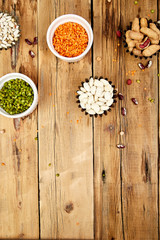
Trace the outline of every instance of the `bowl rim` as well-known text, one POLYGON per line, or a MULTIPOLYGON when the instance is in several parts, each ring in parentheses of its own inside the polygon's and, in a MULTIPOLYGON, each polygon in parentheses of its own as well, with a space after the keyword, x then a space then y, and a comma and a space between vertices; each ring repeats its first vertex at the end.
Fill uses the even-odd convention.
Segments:
POLYGON ((9 118, 20 118, 28 115, 34 110, 37 105, 38 101, 38 93, 37 88, 34 82, 27 76, 23 74, 14 72, 15 73, 10 73, 6 74, 0 78, 0 90, 3 87, 4 83, 9 81, 13 79, 20 78, 29 84, 32 89, 34 93, 34 97, 33 101, 31 105, 27 110, 23 112, 18 114, 14 114, 12 115, 8 113, 2 108, 0 106, 0 115, 2 115, 9 118), (5 81, 2 84, 1 86, 1 81, 5 81))
MULTIPOLYGON (((87 20, 80 16, 75 14, 65 14, 63 15, 62 15, 58 17, 54 20, 52 22, 48 28, 46 37, 47 39, 47 43, 49 48, 54 55, 62 60, 67 61, 72 61, 70 60, 76 61, 81 59, 82 58, 88 53, 92 46, 93 42, 93 31, 91 26, 88 22, 87 20), (88 44, 86 48, 83 53, 75 57, 65 57, 60 55, 54 48, 55 47, 51 47, 50 44, 49 40, 50 38, 50 33, 53 26, 54 25, 60 20, 65 18, 67 17, 73 17, 79 19, 77 20, 82 20, 88 27, 89 30, 91 34, 91 38, 89 43, 88 41, 88 44)), ((57 27, 62 24, 64 23, 59 23, 57 26, 57 27)), ((88 33, 87 29, 83 26, 85 29, 87 33, 88 36, 88 33)), ((69 19, 68 22, 70 22, 69 19)), ((74 22, 73 19, 72 22, 74 22)), ((79 24, 81 25, 80 22, 79 24)))

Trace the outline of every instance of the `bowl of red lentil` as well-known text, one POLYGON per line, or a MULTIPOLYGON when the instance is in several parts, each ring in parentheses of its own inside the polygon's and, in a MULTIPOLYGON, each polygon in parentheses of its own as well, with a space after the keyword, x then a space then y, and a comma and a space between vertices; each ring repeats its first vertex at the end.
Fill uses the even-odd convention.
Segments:
POLYGON ((88 53, 91 48, 93 41, 93 33, 92 29, 90 25, 85 19, 80 16, 73 14, 67 14, 59 17, 54 20, 49 27, 47 33, 47 43, 49 48, 54 55, 62 60, 66 61, 67 62, 76 62, 80 60, 88 53))

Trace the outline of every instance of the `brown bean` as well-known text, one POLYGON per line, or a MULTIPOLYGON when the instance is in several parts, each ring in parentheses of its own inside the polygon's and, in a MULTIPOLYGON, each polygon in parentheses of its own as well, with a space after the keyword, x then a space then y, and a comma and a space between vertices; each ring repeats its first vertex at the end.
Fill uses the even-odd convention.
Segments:
POLYGON ((144 50, 146 48, 150 45, 150 39, 147 37, 146 37, 143 42, 139 43, 136 43, 136 48, 140 50, 144 50))
POLYGON ((131 98, 132 102, 136 105, 138 105, 138 102, 136 98, 131 98))
POLYGON ((126 146, 122 144, 118 144, 116 145, 118 149, 124 149, 125 147, 126 146))

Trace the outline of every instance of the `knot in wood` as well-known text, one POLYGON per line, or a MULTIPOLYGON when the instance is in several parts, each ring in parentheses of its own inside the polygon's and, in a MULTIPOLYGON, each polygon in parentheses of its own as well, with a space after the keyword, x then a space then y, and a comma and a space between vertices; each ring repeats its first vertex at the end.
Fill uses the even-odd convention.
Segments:
POLYGON ((73 211, 74 207, 73 203, 71 202, 67 204, 66 203, 65 210, 68 214, 69 213, 72 211, 73 211))

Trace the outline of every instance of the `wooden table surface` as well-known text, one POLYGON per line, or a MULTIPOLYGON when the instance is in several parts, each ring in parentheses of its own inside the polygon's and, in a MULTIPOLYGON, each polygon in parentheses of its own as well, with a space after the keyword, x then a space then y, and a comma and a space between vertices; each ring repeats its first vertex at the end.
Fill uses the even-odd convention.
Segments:
MULTIPOLYGON (((0 0, 0 9, 16 15, 21 26, 22 33, 19 45, 10 50, 0 52, 0 77, 11 72, 19 72, 27 75, 37 84, 39 93, 39 101, 38 108, 30 115, 22 119, 8 119, 2 116, 0 118, 0 129, 5 129, 5 133, 0 135, 0 239, 87 239, 120 240, 159 240, 159 167, 158 163, 159 141, 159 58, 154 56, 152 68, 141 71, 137 65, 140 61, 126 53, 123 47, 122 40, 116 37, 116 29, 123 28, 138 15, 156 20, 159 18, 158 12, 160 1, 156 0, 139 0, 137 5, 131 0, 8 0, 0 0), (92 26, 94 34, 94 43, 92 49, 82 61, 75 63, 66 63, 56 58, 50 51, 46 42, 46 32, 51 22, 57 17, 68 13, 77 14, 85 18, 92 26), (125 97, 123 101, 119 101, 109 114, 101 118, 91 118, 80 111, 76 102, 75 93, 79 84, 91 75, 108 77, 125 97), (25 44, 25 37, 31 40, 38 35, 38 45, 33 47, 25 44), (123 117, 120 111, 121 107, 127 107, 127 116, 123 117), (126 144, 126 148, 122 150, 115 148, 118 143, 126 144), (132 96, 138 99, 139 105, 135 106, 131 101, 132 96), (36 57, 32 59, 28 53, 30 49, 36 53, 36 57), (133 80, 132 85, 128 86, 125 81, 129 78, 133 80), (156 99, 154 103, 149 102, 148 98, 156 99), (120 136, 120 131, 124 131, 124 135, 120 136), (150 13, 152 8, 155 13, 150 13), (140 83, 135 82, 140 79, 140 83)), ((148 60, 142 60, 144 64, 148 60)))

